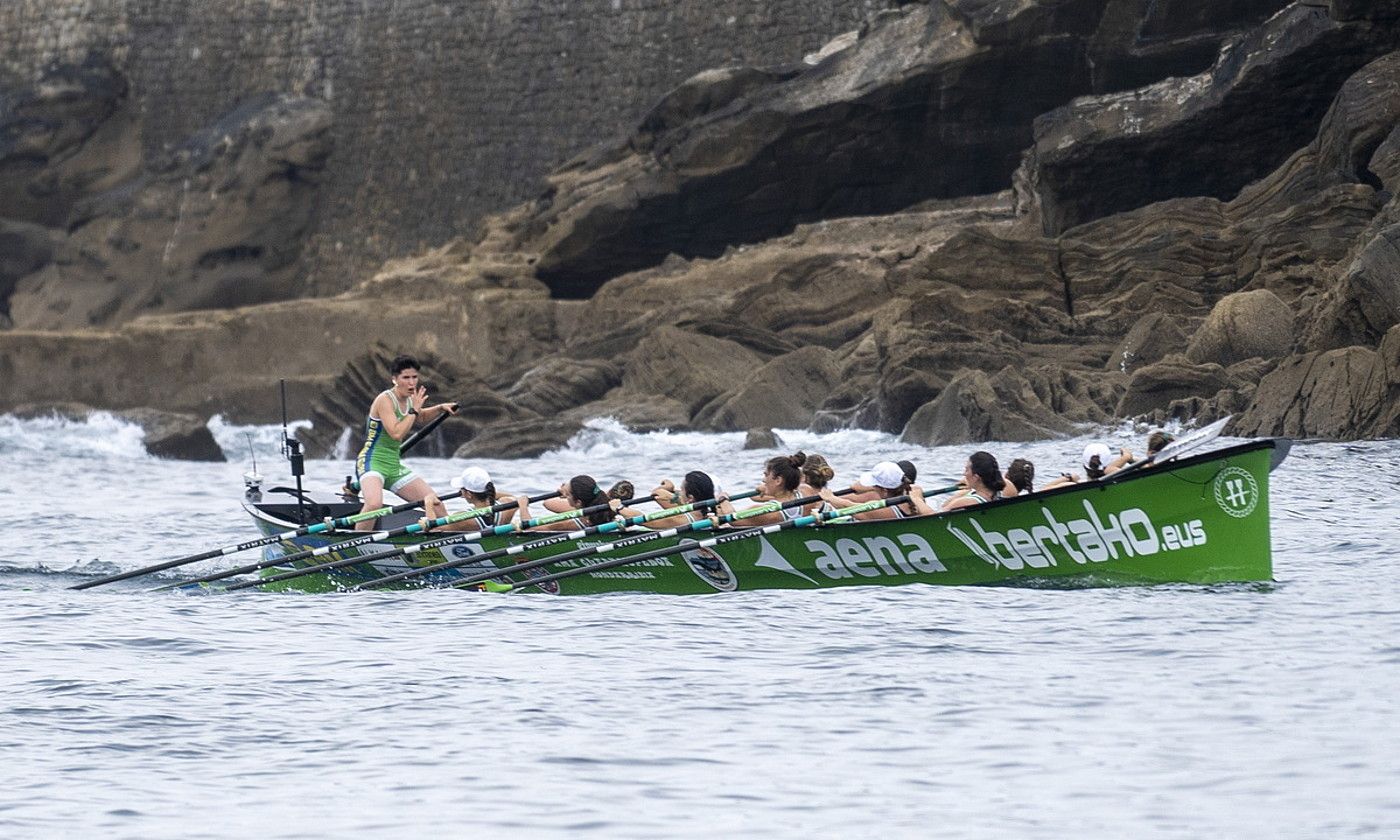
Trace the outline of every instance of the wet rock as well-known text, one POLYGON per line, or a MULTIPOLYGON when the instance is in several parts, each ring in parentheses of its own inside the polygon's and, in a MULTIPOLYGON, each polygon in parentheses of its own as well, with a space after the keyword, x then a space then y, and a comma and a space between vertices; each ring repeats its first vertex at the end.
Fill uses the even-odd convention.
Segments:
POLYGON ((748 378, 763 362, 763 358, 738 343, 671 327, 662 327, 644 338, 630 355, 623 378, 623 385, 630 390, 661 395, 679 400, 693 412, 715 397, 748 378))
POLYGON ((1256 357, 1279 359, 1293 349, 1293 312, 1277 295, 1265 289, 1232 294, 1218 301, 1205 321, 1197 330, 1186 350, 1186 357, 1197 364, 1214 363, 1225 366, 1256 357))
POLYGON ((1193 397, 1210 398, 1231 383, 1224 368, 1216 363, 1195 364, 1181 354, 1174 354, 1134 372, 1127 383, 1126 391, 1116 409, 1116 415, 1122 417, 1135 417, 1148 414, 1177 400, 1193 397))
POLYGON ((166 412, 153 409, 130 409, 116 415, 139 425, 144 429, 143 443, 147 451, 153 456, 175 460, 224 462, 228 459, 213 437, 204 418, 189 414, 166 412))
POLYGON ((546 416, 596 400, 621 383, 621 365, 605 360, 581 360, 562 358, 549 358, 527 371, 502 394, 503 398, 539 415, 546 416))
POLYGON ((989 441, 1028 441, 1074 434, 1075 422, 1100 422, 1107 416, 1086 394, 1095 388, 1086 378, 1053 371, 1020 371, 1008 368, 993 374, 977 371, 964 371, 954 378, 938 397, 915 412, 901 434, 901 441, 928 446, 989 441))
POLYGON ((456 450, 454 458, 487 458, 514 459, 533 458, 565 446, 571 438, 582 430, 583 424, 561 418, 549 419, 540 418, 517 422, 499 423, 487 428, 456 450))
POLYGON ((770 428, 752 428, 747 431, 743 447, 744 450, 776 449, 784 447, 784 445, 780 437, 770 428))
POLYGON ((1105 365, 1106 369, 1128 374, 1146 365, 1154 363, 1170 354, 1183 352, 1188 340, 1186 335, 1177 324, 1177 319, 1160 312, 1153 312, 1141 317, 1114 350, 1105 365))
POLYGON ((329 153, 330 109, 320 101, 268 94, 249 100, 166 156, 125 181, 74 202, 62 222, 69 234, 45 267, 17 281, 8 306, 16 327, 50 329, 119 323, 143 312, 232 307, 297 296, 295 264, 314 209, 319 177, 329 153))
POLYGON ((1400 223, 1384 228, 1367 244, 1334 285, 1309 328, 1305 342, 1307 347, 1336 348, 1358 344, 1370 346, 1376 344, 1390 327, 1400 322, 1400 223))
POLYGON ((1375 416, 1385 394, 1384 367, 1378 352, 1362 346, 1295 355, 1285 360, 1259 384, 1253 404, 1233 424, 1233 433, 1250 436, 1323 437, 1333 439, 1355 439, 1379 431, 1365 421, 1375 416))
POLYGON ((1297 4, 1223 49, 1211 70, 1187 78, 1169 79, 1129 93, 1084 98, 1037 118, 1034 143, 1017 178, 1026 205, 1034 208, 1045 233, 1054 235, 1088 221, 1169 198, 1196 195, 1225 199, 1270 171, 1307 141, 1343 82, 1368 61, 1400 46, 1400 33, 1393 27, 1362 21, 1334 21, 1323 8, 1297 4))
POLYGON ((833 352, 822 347, 808 346, 772 360, 747 375, 740 386, 716 397, 694 416, 696 427, 718 431, 734 431, 757 427, 799 428, 805 426, 838 381, 839 371, 833 352))

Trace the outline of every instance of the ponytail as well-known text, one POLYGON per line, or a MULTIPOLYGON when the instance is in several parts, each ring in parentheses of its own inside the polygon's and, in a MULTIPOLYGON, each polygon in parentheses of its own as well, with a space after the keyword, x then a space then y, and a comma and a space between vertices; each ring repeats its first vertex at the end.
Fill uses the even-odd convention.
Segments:
POLYGON ((984 451, 973 452, 969 459, 971 471, 994 493, 1000 493, 1005 487, 1005 481, 996 458, 992 455, 984 451))
POLYGON ((793 455, 775 457, 766 462, 765 471, 780 479, 786 491, 794 491, 800 484, 803 476, 801 470, 807 460, 807 456, 801 451, 793 455))

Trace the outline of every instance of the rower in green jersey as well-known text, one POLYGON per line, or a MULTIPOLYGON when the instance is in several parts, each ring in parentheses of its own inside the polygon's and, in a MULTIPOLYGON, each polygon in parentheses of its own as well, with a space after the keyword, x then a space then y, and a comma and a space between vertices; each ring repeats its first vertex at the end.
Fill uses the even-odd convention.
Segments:
MULTIPOLYGON (((368 414, 366 439, 356 459, 356 473, 361 489, 365 512, 382 507, 385 488, 410 503, 436 497, 428 484, 400 461, 400 444, 410 433, 415 423, 443 412, 456 414, 456 403, 445 403, 425 408, 426 389, 419 384, 419 364, 413 357, 402 355, 395 358, 391 365, 392 387, 379 394, 372 403, 368 414)), ((356 524, 357 530, 371 530, 374 521, 368 520, 356 524)))

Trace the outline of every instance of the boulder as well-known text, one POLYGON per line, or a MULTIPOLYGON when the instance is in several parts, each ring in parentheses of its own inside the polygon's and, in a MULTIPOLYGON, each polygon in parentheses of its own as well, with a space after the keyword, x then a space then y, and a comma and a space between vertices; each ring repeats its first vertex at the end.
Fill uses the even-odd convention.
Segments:
POLYGON ((629 356, 623 376, 623 386, 630 390, 676 398, 694 412, 715 397, 749 378, 764 362, 761 356, 735 342, 667 326, 653 331, 642 340, 629 356))
POLYGON ((1161 312, 1152 312, 1141 317, 1109 356, 1105 369, 1130 374, 1142 367, 1156 362, 1170 354, 1182 352, 1188 341, 1187 336, 1178 325, 1178 319, 1161 312))
POLYGON ((1031 383, 1015 370, 1009 368, 994 374, 971 370, 956 375, 938 397, 915 412, 900 435, 903 442, 928 446, 995 441, 1028 441, 1073 434, 1075 425, 1042 400, 1031 383))
POLYGON ((484 430, 456 450, 454 458, 481 458, 518 459, 538 457, 546 452, 562 448, 583 428, 581 423, 561 418, 549 419, 537 419, 496 424, 484 430))
POLYGON ((598 399, 621 383, 621 365, 609 361, 552 357, 531 368, 518 378, 502 395, 505 400, 513 402, 522 408, 543 416, 548 416, 598 399))
POLYGON ((1227 366, 1252 358, 1278 359, 1289 353, 1293 346, 1293 314, 1287 304, 1271 291, 1261 289, 1229 295, 1218 302, 1192 338, 1186 350, 1187 359, 1198 364, 1211 363, 1227 366))
POLYGON ((175 413, 146 408, 116 412, 117 416, 140 425, 144 431, 143 443, 147 451, 153 456, 175 460, 224 462, 228 459, 211 434, 206 419, 191 414, 175 413))
POLYGON ((715 398, 696 414, 694 420, 696 427, 718 431, 734 431, 757 427, 801 428, 809 423, 813 414, 838 382, 839 372, 834 352, 821 347, 808 346, 772 360, 747 375, 739 386, 715 398))
POLYGON ((1381 356, 1375 351, 1361 346, 1291 356, 1259 383, 1252 405, 1233 424, 1232 433, 1247 436, 1319 437, 1348 440, 1386 432, 1366 422, 1377 415, 1388 392, 1381 356))
POLYGON ((1304 346, 1321 349, 1333 349, 1355 344, 1373 346, 1394 325, 1400 322, 1400 224, 1393 224, 1382 229, 1370 240, 1333 285, 1308 330, 1304 346))
POLYGON ((1148 414, 1177 400, 1193 397, 1210 398, 1231 383, 1224 368, 1216 363, 1195 364, 1181 354, 1173 354, 1156 363, 1141 368, 1132 374, 1115 412, 1118 417, 1135 417, 1148 414))
POLYGON ((770 428, 752 428, 747 431, 743 447, 744 450, 757 450, 778 449, 784 446, 782 439, 770 428))

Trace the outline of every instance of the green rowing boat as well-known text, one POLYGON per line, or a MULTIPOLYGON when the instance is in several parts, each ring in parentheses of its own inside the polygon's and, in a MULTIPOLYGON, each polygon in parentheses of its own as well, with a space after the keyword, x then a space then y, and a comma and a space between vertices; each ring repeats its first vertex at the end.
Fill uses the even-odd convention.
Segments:
MULTIPOLYGON (((553 537, 540 547, 524 551, 519 547, 547 536, 537 533, 491 535, 435 546, 445 535, 434 533, 370 540, 358 532, 338 531, 289 538, 265 549, 268 560, 320 547, 319 556, 265 569, 262 574, 279 576, 329 559, 345 561, 337 568, 267 583, 264 589, 326 592, 361 586, 417 568, 452 563, 454 567, 397 583, 395 587, 449 587, 496 571, 495 580, 472 583, 471 587, 513 585, 513 591, 574 595, 619 592, 694 594, 761 589, 807 589, 854 585, 1058 583, 1065 585, 1103 585, 1264 581, 1272 578, 1268 487, 1270 471, 1288 453, 1288 440, 1260 440, 1084 483, 927 517, 823 524, 720 537, 704 532, 670 535, 640 529, 576 538, 553 537), (606 555, 607 565, 579 556, 520 572, 510 572, 518 563, 590 549, 606 555), (472 558, 510 547, 514 553, 476 561, 472 558), (395 548, 415 548, 408 556, 390 551, 395 548)), ((295 528, 294 505, 244 504, 265 536, 295 528)), ((359 510, 345 505, 320 505, 318 516, 339 517, 359 510)))

